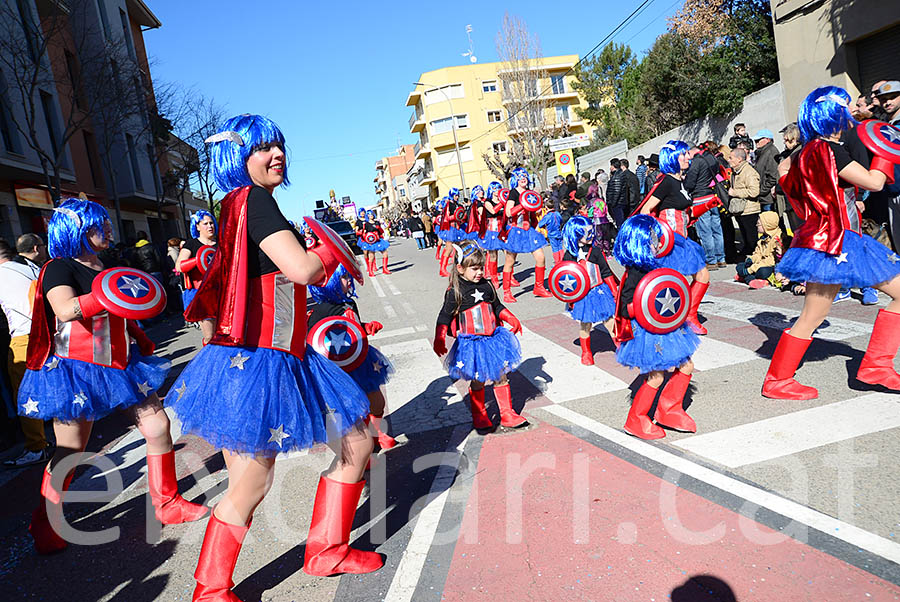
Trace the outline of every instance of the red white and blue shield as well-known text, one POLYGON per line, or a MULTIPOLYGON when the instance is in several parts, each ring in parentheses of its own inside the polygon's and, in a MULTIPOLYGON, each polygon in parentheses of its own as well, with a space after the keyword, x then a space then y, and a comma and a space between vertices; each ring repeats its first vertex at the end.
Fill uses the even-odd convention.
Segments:
POLYGON ((866 147, 876 155, 882 157, 895 164, 900 164, 900 129, 886 122, 872 119, 863 122, 856 128, 859 137, 866 147))
POLYGON ((197 269, 204 275, 211 265, 216 253, 216 247, 207 245, 203 245, 199 250, 197 254, 197 269))
POLYGON ((688 282, 683 274, 668 268, 659 268, 651 271, 642 278, 636 288, 632 305, 632 309, 636 320, 646 330, 655 334, 664 334, 680 328, 687 318, 690 307, 690 294, 688 282))
POLYGON ((498 193, 501 200, 501 201, 506 202, 508 199, 510 191, 510 189, 506 188, 501 188, 498 193))
POLYGON ((572 303, 582 300, 589 292, 591 287, 589 274, 585 267, 574 261, 560 261, 550 271, 548 281, 551 293, 560 300, 567 303, 572 303))
POLYGON ((373 231, 369 231, 364 233, 363 238, 362 236, 364 242, 371 245, 377 243, 379 238, 377 233, 373 231))
POLYGON ((542 200, 540 194, 532 190, 527 190, 520 194, 520 202, 524 209, 528 211, 536 211, 540 209, 542 205, 542 200))
POLYGON ((462 207, 458 207, 454 212, 454 220, 459 224, 464 224, 466 220, 467 214, 467 210, 462 207))
POLYGON ((158 316, 166 308, 166 295, 162 284, 148 273, 129 267, 118 267, 105 270, 96 276, 92 282, 92 292, 102 306, 111 314, 128 319, 142 320, 158 316))
POLYGON ((359 324, 341 316, 332 316, 317 323, 310 331, 306 341, 319 353, 336 364, 344 370, 349 373, 360 366, 367 356, 368 348, 368 342, 365 332, 359 324))
POLYGON ((321 243, 315 248, 318 253, 326 252, 331 255, 345 267, 352 276, 360 285, 364 284, 363 276, 358 261, 350 248, 344 240, 332 229, 326 225, 312 217, 304 217, 304 220, 311 230, 321 243))
POLYGON ((662 233, 659 240, 659 248, 656 254, 657 257, 663 257, 668 255, 674 247, 674 231, 670 225, 664 221, 658 220, 662 233))

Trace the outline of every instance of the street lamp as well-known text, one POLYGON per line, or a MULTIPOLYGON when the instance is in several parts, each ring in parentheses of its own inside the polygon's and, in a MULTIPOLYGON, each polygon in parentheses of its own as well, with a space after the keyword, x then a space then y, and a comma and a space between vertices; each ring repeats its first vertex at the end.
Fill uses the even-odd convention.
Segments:
MULTIPOLYGON (((433 88, 440 92, 447 101, 450 109, 451 126, 453 135, 455 150, 461 182, 463 195, 465 195, 466 188, 460 151, 457 137, 455 113, 454 113, 451 100, 448 94, 440 87, 433 88)), ((417 86, 427 86, 427 84, 420 82, 412 82, 417 86)))

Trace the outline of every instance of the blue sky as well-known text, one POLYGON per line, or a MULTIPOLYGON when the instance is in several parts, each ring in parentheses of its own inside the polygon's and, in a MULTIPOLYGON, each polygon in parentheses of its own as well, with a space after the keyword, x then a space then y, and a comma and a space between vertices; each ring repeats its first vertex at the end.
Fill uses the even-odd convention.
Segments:
MULTIPOLYGON (((374 203, 374 164, 378 158, 394 153, 399 143, 414 143, 418 138, 407 131, 411 109, 404 105, 408 93, 422 72, 469 61, 461 55, 469 48, 464 27, 471 23, 474 49, 480 63, 497 61, 494 38, 506 11, 519 17, 539 36, 544 56, 572 54, 583 56, 640 4, 637 0, 557 4, 528 0, 515 3, 457 2, 312 2, 304 1, 237 2, 232 0, 148 0, 148 5, 164 25, 144 34, 155 80, 179 82, 217 100, 230 114, 259 113, 274 119, 286 134, 291 186, 276 193, 283 211, 292 220, 311 213, 315 199, 326 199, 331 188, 339 197, 349 195, 358 206, 374 203)), ((615 36, 614 42, 629 43, 636 52, 644 52, 665 29, 665 17, 679 8, 681 0, 654 0, 635 21, 615 36)))

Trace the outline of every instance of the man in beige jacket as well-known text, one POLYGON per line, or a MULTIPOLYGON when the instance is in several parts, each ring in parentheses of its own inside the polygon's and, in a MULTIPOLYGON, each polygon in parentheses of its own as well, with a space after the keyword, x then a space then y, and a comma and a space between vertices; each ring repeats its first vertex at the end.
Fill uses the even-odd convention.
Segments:
POLYGON ((758 238, 757 223, 760 207, 759 199, 760 191, 760 175, 747 161, 747 152, 739 147, 731 151, 728 161, 732 169, 731 186, 728 192, 731 198, 729 205, 729 210, 737 219, 743 242, 742 254, 748 256, 753 252, 758 238))

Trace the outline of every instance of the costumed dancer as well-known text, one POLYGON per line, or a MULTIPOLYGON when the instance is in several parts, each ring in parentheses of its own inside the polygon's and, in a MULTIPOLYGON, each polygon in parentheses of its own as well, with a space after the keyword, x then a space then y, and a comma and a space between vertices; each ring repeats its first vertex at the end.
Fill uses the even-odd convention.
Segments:
MULTIPOLYGON (((379 321, 362 322, 355 299, 356 295, 353 277, 343 265, 339 265, 324 286, 309 286, 310 299, 315 302, 308 312, 308 328, 311 333, 317 324, 331 317, 338 316, 351 321, 360 326, 366 336, 374 335, 384 327, 379 321)), ((347 372, 366 394, 369 401, 369 423, 374 429, 378 445, 383 449, 394 448, 396 441, 382 430, 381 425, 386 409, 385 398, 381 389, 388 381, 394 371, 393 364, 377 349, 369 343, 365 356, 358 366, 347 372)))
MULTIPOLYGON (((53 422, 57 448, 43 474, 40 505, 34 511, 29 529, 38 553, 47 554, 63 550, 68 544, 54 529, 62 519, 62 500, 75 472, 55 469, 68 456, 85 451, 94 421, 117 410, 128 409, 146 442, 149 491, 157 519, 168 525, 196 520, 208 514, 208 508, 185 501, 178 493, 170 422, 155 391, 164 383, 171 362, 152 355, 155 346, 134 321, 108 312, 92 291, 93 281, 105 268, 96 253, 109 247, 113 230, 106 210, 95 202, 69 198, 56 209, 48 225, 48 247, 51 260, 43 266, 36 284, 32 322, 27 353, 27 370, 17 395, 20 415, 53 422)), ((139 277, 134 279, 139 289, 147 290, 139 277)))
POLYGON ((209 138, 214 176, 221 189, 230 191, 222 201, 220 249, 186 315, 190 318, 217 318, 215 336, 182 371, 167 399, 182 422, 183 431, 197 435, 222 450, 229 475, 228 488, 208 523, 195 575, 194 601, 239 600, 232 592, 232 574, 254 512, 272 481, 276 454, 328 442, 337 456, 329 472, 319 479, 305 551, 304 571, 311 575, 326 576, 343 573, 368 573, 383 566, 381 555, 347 547, 353 518, 364 483, 362 476, 374 444, 363 423, 369 412, 369 400, 347 373, 306 345, 306 284, 325 283, 337 267, 338 251, 323 233, 320 245, 307 253, 302 236, 291 228, 272 195, 276 187, 288 184, 284 137, 275 123, 262 116, 246 114, 228 119, 216 135, 209 138))
POLYGON ((376 253, 382 253, 382 274, 387 275, 392 273, 388 268, 388 248, 390 243, 385 237, 385 232, 381 225, 377 223, 375 213, 370 210, 366 212, 366 219, 362 222, 359 232, 358 244, 363 251, 365 256, 368 274, 371 278, 376 275, 377 267, 377 262, 376 253))
MULTIPOLYGON (((183 277, 183 290, 182 295, 183 307, 187 308, 202 280, 203 273, 198 265, 198 253, 204 247, 216 247, 217 224, 214 217, 209 211, 200 210, 190 216, 190 231, 192 238, 182 246, 175 264, 175 271, 181 273, 183 277)), ((203 320, 199 324, 204 344, 208 343, 213 334, 214 326, 210 320, 203 320)))
POLYGON ((505 250, 506 217, 505 212, 505 203, 500 197, 501 183, 493 180, 488 186, 482 201, 480 218, 484 224, 483 232, 480 236, 479 241, 481 248, 487 252, 487 260, 485 266, 485 276, 490 279, 496 289, 500 289, 499 275, 497 271, 498 263, 498 250, 505 250))
POLYGON ((783 161, 779 167, 780 183, 797 215, 804 223, 795 231, 791 246, 778 265, 778 271, 792 281, 807 282, 803 310, 791 328, 784 331, 774 352, 762 389, 762 396, 777 399, 803 400, 816 398, 819 392, 813 387, 802 385, 794 379, 795 372, 812 340, 813 333, 829 313, 834 297, 841 287, 874 287, 890 296, 891 302, 878 313, 867 349, 856 374, 858 381, 900 391, 900 377, 892 366, 900 341, 900 256, 860 231, 861 217, 853 194, 844 189, 856 187, 877 192, 887 183, 893 182, 894 168, 882 144, 900 148, 900 131, 885 123, 867 122, 855 129, 874 155, 869 169, 854 160, 841 140, 841 134, 856 124, 848 108, 852 97, 843 89, 832 85, 814 89, 800 106, 797 122, 804 144, 799 154, 783 161), (878 144, 867 143, 861 132, 873 125, 885 139, 878 144))
POLYGON ((657 439, 665 436, 665 431, 651 420, 649 412, 658 391, 664 380, 664 372, 676 368, 660 395, 654 419, 660 425, 686 432, 696 432, 696 425, 683 409, 683 401, 691 380, 693 365, 691 358, 700 343, 698 336, 683 323, 668 332, 651 332, 639 323, 636 312, 644 305, 652 305, 658 319, 670 319, 682 313, 683 304, 689 303, 687 282, 683 280, 683 296, 672 296, 674 288, 646 286, 645 278, 652 284, 657 269, 663 267, 663 257, 659 257, 662 232, 660 224, 650 216, 636 215, 626 220, 619 232, 614 247, 614 256, 626 269, 621 281, 616 308, 616 340, 619 344, 616 354, 617 361, 624 366, 639 369, 646 377, 634 397, 624 428, 627 433, 642 439, 657 439), (646 299, 634 299, 640 287, 653 297, 646 299))
POLYGON ((532 176, 522 167, 513 170, 510 181, 510 190, 505 210, 509 225, 507 236, 505 263, 503 271, 503 302, 514 303, 516 299, 511 293, 513 270, 518 253, 532 253, 535 260, 535 280, 533 294, 538 297, 552 297, 551 293, 544 287, 545 261, 543 249, 548 243, 546 238, 536 230, 537 220, 533 212, 525 210, 520 201, 520 195, 532 186, 532 176))
POLYGON ((670 140, 661 147, 659 160, 661 174, 634 213, 649 214, 670 227, 674 232, 674 247, 670 253, 660 259, 661 267, 668 267, 693 278, 691 285, 691 305, 687 320, 688 325, 695 334, 706 335, 708 330, 700 324, 698 314, 699 306, 709 286, 710 275, 706 265, 706 257, 702 247, 687 237, 687 229, 691 222, 707 211, 721 204, 717 198, 702 204, 693 205, 691 198, 682 183, 683 172, 689 165, 688 151, 689 147, 684 141, 670 140))
POLYGON ((444 238, 441 230, 443 209, 446 202, 446 197, 443 197, 435 203, 433 210, 432 222, 436 238, 439 240, 435 246, 435 259, 441 262, 442 252, 444 247, 443 244, 444 238))
POLYGON ((474 426, 481 434, 494 428, 485 408, 484 388, 485 382, 492 382, 500 414, 500 424, 505 427, 520 428, 528 425, 528 421, 513 409, 507 374, 517 368, 522 360, 520 344, 514 335, 521 333, 521 323, 501 302, 495 289, 489 280, 484 279, 485 254, 475 243, 466 242, 459 245, 456 254, 459 260, 453 267, 450 277, 450 284, 437 320, 434 343, 434 350, 439 357, 447 354, 445 365, 451 378, 469 380, 470 406, 474 426), (446 339, 449 331, 457 339, 448 353, 446 339), (501 321, 510 325, 512 332, 502 326, 501 321))
POLYGON ((591 290, 583 299, 567 305, 568 313, 571 318, 580 322, 581 363, 585 365, 594 365, 593 352, 591 348, 590 337, 594 323, 601 322, 612 337, 615 311, 615 298, 618 288, 618 283, 600 247, 593 244, 595 235, 593 226, 589 219, 583 216, 574 216, 566 224, 563 231, 563 242, 565 249, 563 260, 577 262, 587 269, 590 279, 591 290))
POLYGON ((459 201, 460 191, 456 188, 450 188, 443 207, 441 222, 441 239, 444 240, 439 275, 443 277, 449 277, 448 265, 451 261, 454 252, 453 243, 457 243, 466 239, 467 233, 459 226, 465 226, 465 220, 459 218, 463 214, 456 210, 461 209, 459 201))

